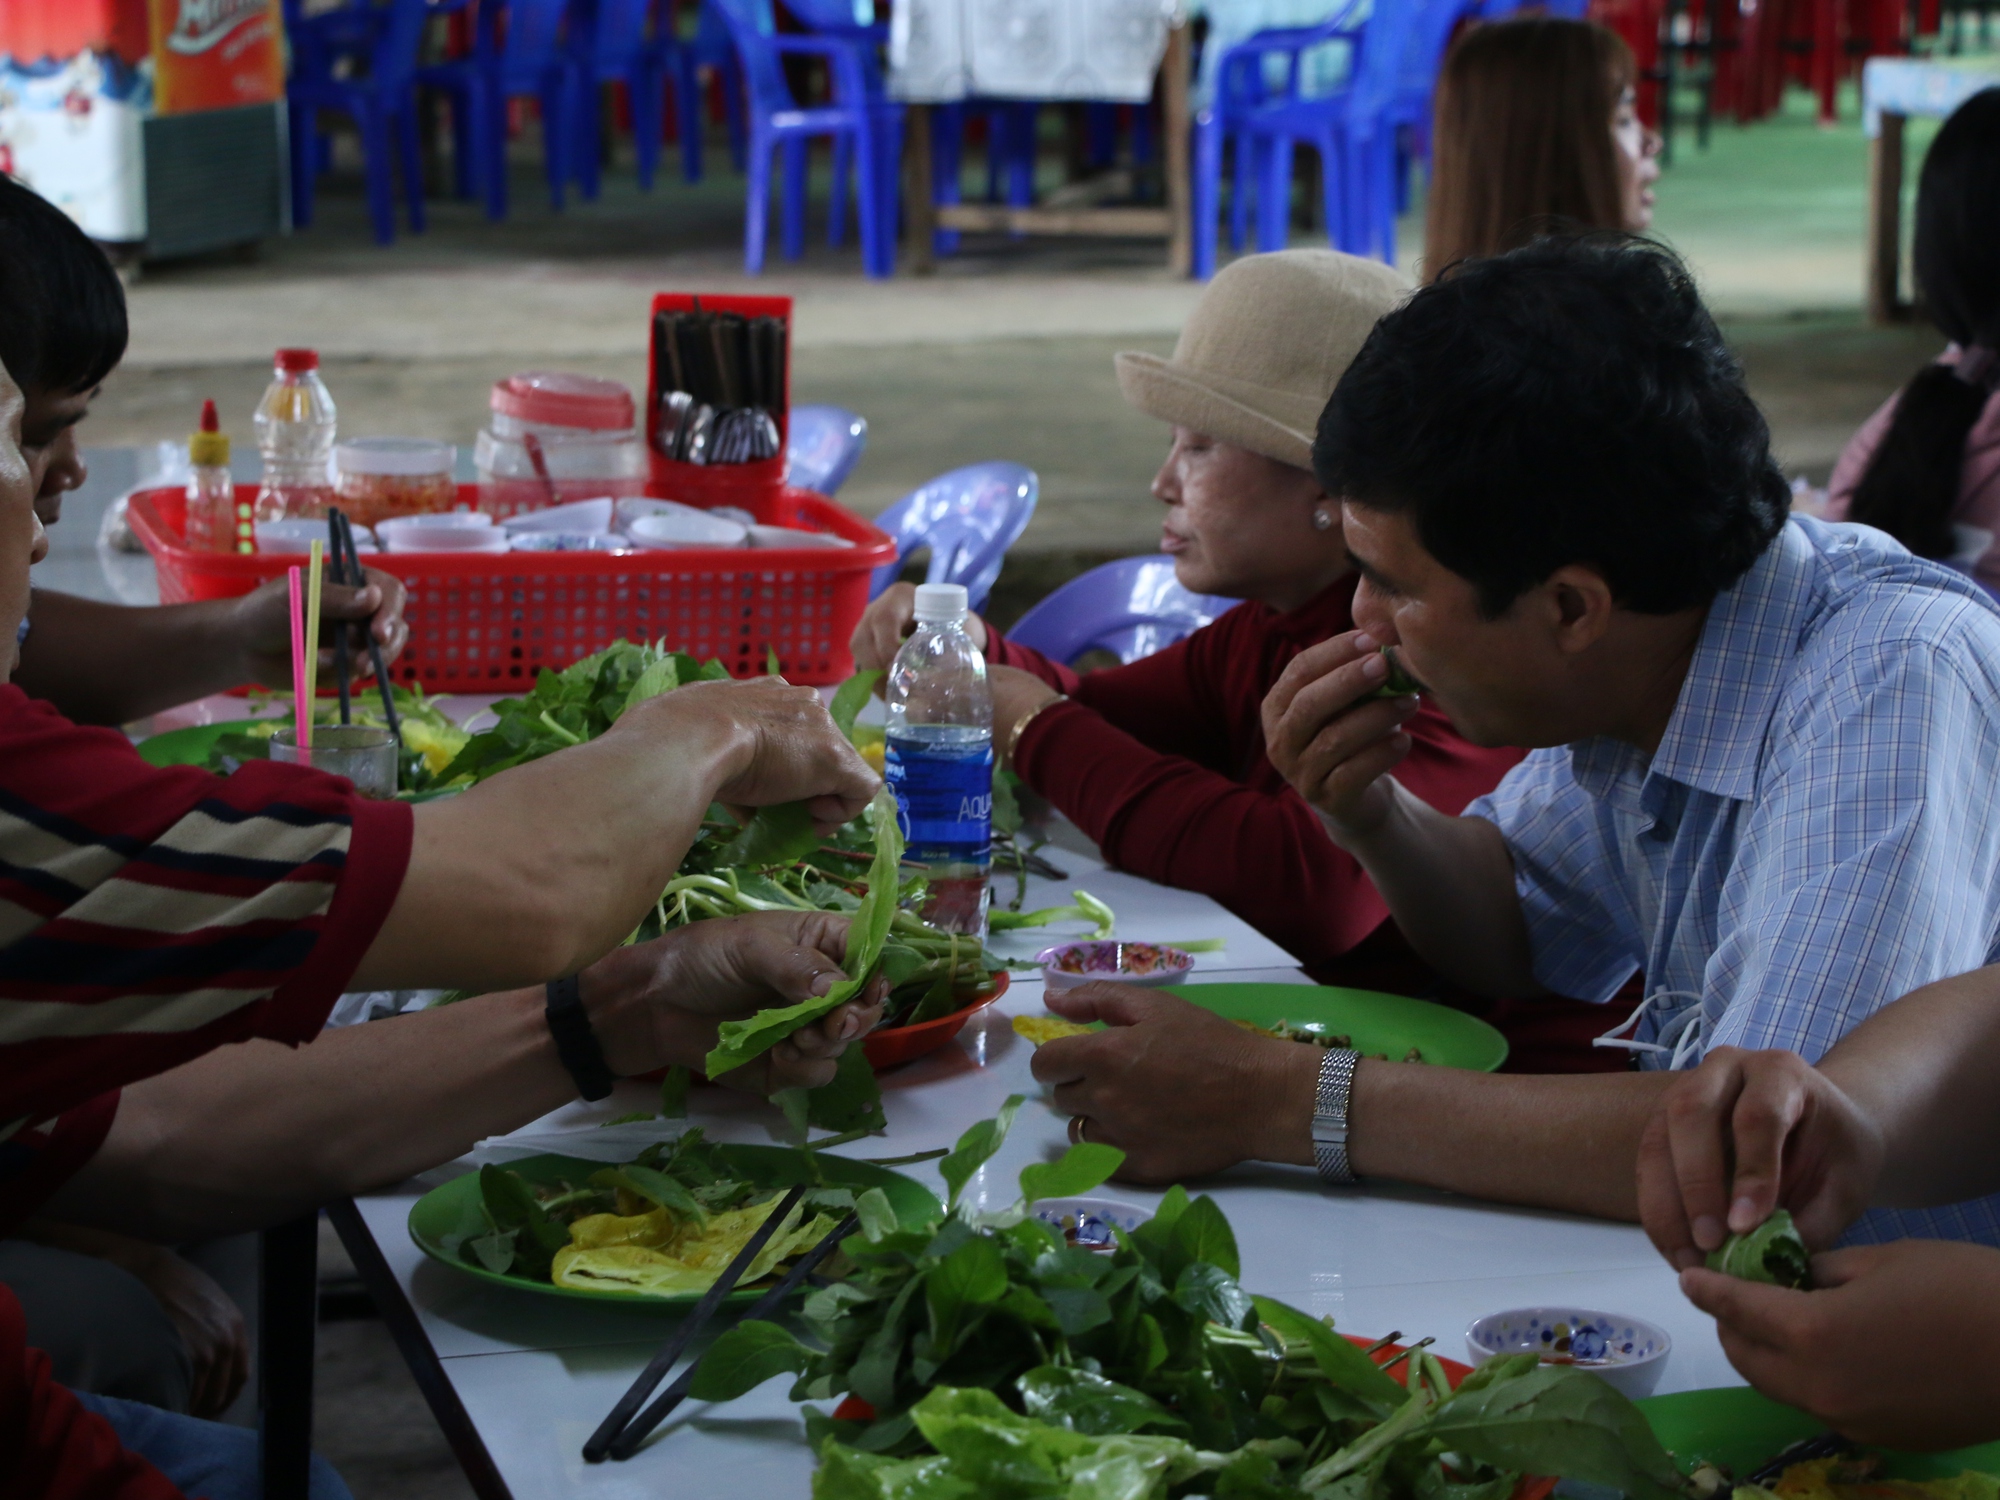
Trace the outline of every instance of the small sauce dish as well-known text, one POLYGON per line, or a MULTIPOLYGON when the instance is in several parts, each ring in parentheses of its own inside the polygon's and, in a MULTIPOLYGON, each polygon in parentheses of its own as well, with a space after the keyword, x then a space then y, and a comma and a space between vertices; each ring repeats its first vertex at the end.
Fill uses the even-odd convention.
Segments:
POLYGON ((1192 954, 1166 945, 1112 940, 1085 940, 1051 947, 1038 953, 1035 960, 1041 967, 1047 990, 1065 990, 1088 982, 1107 981, 1154 987, 1183 983, 1195 964, 1192 954))
POLYGON ((1129 1234, 1153 1216, 1149 1210, 1108 1198, 1090 1196, 1039 1199, 1029 1209, 1034 1217, 1059 1232, 1070 1247, 1107 1252, 1117 1246, 1112 1227, 1129 1234))
POLYGON ((1650 1395, 1663 1374, 1673 1344, 1668 1334, 1657 1326, 1632 1317, 1584 1309, 1558 1306, 1515 1309, 1480 1317, 1469 1326, 1465 1335, 1471 1361, 1475 1366, 1497 1356, 1536 1352, 1545 1364, 1572 1365, 1596 1375, 1634 1400, 1650 1395))

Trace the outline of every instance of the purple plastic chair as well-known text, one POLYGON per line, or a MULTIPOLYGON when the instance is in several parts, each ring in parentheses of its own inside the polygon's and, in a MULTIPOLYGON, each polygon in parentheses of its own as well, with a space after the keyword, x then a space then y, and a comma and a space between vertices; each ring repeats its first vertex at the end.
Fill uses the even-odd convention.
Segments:
POLYGON ((819 404, 793 407, 789 415, 785 479, 785 484, 831 496, 836 493, 849 475, 865 448, 868 429, 866 419, 841 408, 819 404))
POLYGON ((312 221, 315 178, 324 158, 316 119, 321 111, 343 113, 354 119, 363 150, 367 200, 375 239, 386 246, 395 235, 392 170, 400 169, 411 232, 422 233, 425 225, 414 94, 418 50, 427 20, 426 0, 395 0, 384 6, 351 5, 307 19, 298 0, 285 0, 283 12, 294 61, 287 89, 294 226, 305 227, 312 221), (349 77, 339 63, 360 63, 349 77))
POLYGON ((1127 663, 1149 656, 1213 621, 1241 601, 1192 593, 1178 582, 1172 559, 1157 554, 1125 558, 1093 569, 1067 583, 1033 606, 1008 633, 1008 638, 1067 666, 1092 649, 1109 651, 1127 663))
POLYGON ((904 561, 919 548, 930 548, 926 582, 964 584, 971 609, 981 608, 1000 572, 1006 552, 1031 519, 1038 496, 1038 478, 1033 471, 1013 463, 995 461, 963 467, 933 479, 877 516, 874 521, 897 545, 897 560, 876 570, 871 583, 871 598, 878 596, 896 580, 904 561))

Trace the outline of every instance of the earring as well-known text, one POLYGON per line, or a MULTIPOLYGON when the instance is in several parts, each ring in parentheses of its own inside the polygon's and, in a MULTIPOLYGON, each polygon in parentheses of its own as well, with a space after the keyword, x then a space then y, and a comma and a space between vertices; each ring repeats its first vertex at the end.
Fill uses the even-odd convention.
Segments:
POLYGON ((1323 507, 1315 507, 1312 516, 1312 524, 1316 530, 1323 532, 1331 529, 1334 523, 1331 513, 1323 507))

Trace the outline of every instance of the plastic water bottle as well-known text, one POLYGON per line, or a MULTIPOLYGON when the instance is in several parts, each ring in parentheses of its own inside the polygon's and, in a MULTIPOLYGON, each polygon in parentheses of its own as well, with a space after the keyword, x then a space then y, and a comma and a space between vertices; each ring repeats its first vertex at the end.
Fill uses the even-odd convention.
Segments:
POLYGON ((318 353, 309 349, 279 349, 274 359, 274 377, 255 412, 254 425, 263 464, 262 480, 256 503, 255 520, 323 519, 334 498, 328 465, 336 434, 337 410, 318 373, 318 353))
POLYGON ((949 932, 984 933, 990 860, 993 757, 992 704, 984 657, 966 632, 967 592, 962 585, 924 584, 916 588, 915 631, 899 651, 889 671, 887 687, 888 724, 884 774, 897 799, 908 858, 927 866, 929 881, 924 920, 949 932))

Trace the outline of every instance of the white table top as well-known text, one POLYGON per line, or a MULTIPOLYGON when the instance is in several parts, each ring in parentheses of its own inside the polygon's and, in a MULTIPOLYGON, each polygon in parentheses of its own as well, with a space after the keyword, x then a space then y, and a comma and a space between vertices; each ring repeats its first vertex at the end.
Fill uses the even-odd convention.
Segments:
POLYGON ((1871 139, 1878 135, 1882 112, 1906 116, 1946 117, 1968 98, 1987 88, 2000 86, 2000 60, 1992 57, 1945 58, 1877 57, 1867 59, 1863 66, 1862 91, 1865 134, 1871 139))
MULTIPOLYGON (((1441 1354, 1463 1359, 1463 1329, 1477 1315, 1513 1307, 1564 1303, 1637 1315, 1666 1328, 1675 1342, 1662 1391, 1741 1383, 1723 1356, 1710 1321, 1680 1296, 1673 1276, 1636 1228, 1384 1186, 1329 1192, 1303 1169, 1245 1166, 1204 1185, 1230 1217, 1241 1248, 1244 1284, 1363 1334, 1435 1334, 1441 1354)), ((685 1405, 631 1462, 590 1466, 579 1457, 583 1442, 672 1328, 672 1315, 504 1292, 428 1260, 410 1242, 405 1221, 415 1196, 451 1171, 356 1202, 516 1499, 583 1492, 608 1497, 807 1496, 812 1459, 786 1379, 776 1379, 728 1406, 685 1405)), ((1066 1149, 1066 1120, 1051 1109, 1029 1072, 1030 1045, 1010 1031, 1009 1018, 1042 1010, 1040 977, 1017 975, 1007 996, 973 1020, 952 1047, 883 1076, 888 1135, 842 1148, 845 1155, 887 1157, 951 1144, 969 1123, 992 1114, 1011 1092, 1028 1095, 1004 1149, 966 1189, 973 1203, 996 1209, 1014 1200, 1018 1169, 1066 1149)), ((1120 937, 1142 940, 1225 937, 1225 952, 1198 955, 1199 980, 1307 981, 1281 950, 1206 899, 1110 871, 1078 854, 1044 851, 1074 878, 1064 883, 1030 880, 1029 905, 1059 904, 1072 886, 1089 889, 1118 911, 1120 937)), ((651 1103, 646 1086, 625 1084, 610 1100, 571 1106, 481 1150, 499 1155, 536 1149, 627 1159, 648 1126, 598 1127, 599 1122, 651 1103)), ((691 1101, 691 1118, 719 1140, 768 1141, 777 1117, 763 1102, 702 1088, 691 1101)), ((1028 953, 1045 938, 1013 933, 995 947, 1028 953)), ((943 1195, 933 1163, 903 1169, 943 1195)), ((1142 1205, 1158 1194, 1115 1186, 1104 1191, 1142 1205)))

